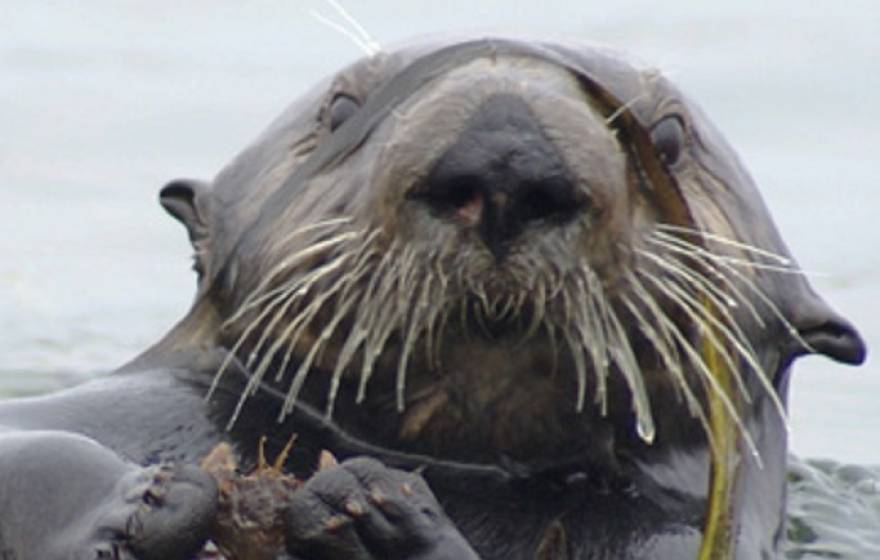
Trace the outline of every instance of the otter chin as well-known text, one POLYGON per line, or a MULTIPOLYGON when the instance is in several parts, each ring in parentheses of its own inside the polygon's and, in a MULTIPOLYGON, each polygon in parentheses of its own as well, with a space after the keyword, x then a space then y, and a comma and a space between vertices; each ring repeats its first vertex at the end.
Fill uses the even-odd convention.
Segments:
MULTIPOLYGON (((815 293, 789 253, 744 166, 701 111, 656 69, 635 65, 618 52, 591 46, 483 37, 411 44, 370 56, 337 73, 295 103, 210 183, 178 179, 161 190, 161 205, 185 225, 195 250, 198 291, 191 311, 169 334, 122 370, 122 379, 174 379, 149 395, 196 394, 202 400, 174 413, 217 429, 197 444, 183 435, 143 457, 146 464, 172 447, 185 462, 204 454, 206 442, 231 441, 246 463, 262 435, 279 450, 293 432, 300 436, 289 466, 306 478, 323 448, 344 460, 366 455, 382 463, 341 463, 343 475, 320 473, 309 491, 324 497, 299 511, 308 522, 341 495, 345 521, 359 527, 363 505, 351 506, 356 486, 417 470, 427 482, 443 510, 425 506, 372 529, 324 534, 316 529, 288 530, 288 551, 307 551, 303 558, 342 558, 354 547, 366 558, 660 558, 769 558, 777 555, 784 531, 787 436, 786 395, 793 359, 814 352, 852 365, 864 360, 865 348, 856 330, 815 293)), ((162 428, 171 420, 152 418, 153 433, 190 433, 162 428)), ((144 450, 159 446, 144 436, 144 450)))

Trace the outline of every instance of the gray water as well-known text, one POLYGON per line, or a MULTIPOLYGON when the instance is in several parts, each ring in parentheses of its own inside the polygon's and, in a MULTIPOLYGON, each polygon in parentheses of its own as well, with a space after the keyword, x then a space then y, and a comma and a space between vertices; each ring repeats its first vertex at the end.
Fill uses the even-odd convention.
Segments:
MULTIPOLYGON (((209 178, 306 86, 361 54, 353 44, 309 15, 313 9, 336 18, 329 5, 319 1, 43 2, 0 0, 0 369, 0 393, 45 391, 114 368, 154 340, 186 311, 194 288, 185 233, 156 204, 157 189, 168 179, 181 176, 209 178)), ((819 291, 860 328, 870 348, 880 349, 880 188, 876 188, 880 144, 880 4, 876 0, 744 2, 612 2, 537 1, 349 2, 347 6, 380 43, 388 44, 419 33, 469 29, 498 29, 550 37, 587 39, 621 47, 664 69, 710 114, 748 163, 786 240, 819 291)), ((834 459, 796 463, 792 469, 792 533, 800 543, 789 551, 792 558, 880 558, 880 468, 880 368, 872 357, 858 370, 813 357, 797 363, 791 398, 792 447, 798 456, 834 459)))

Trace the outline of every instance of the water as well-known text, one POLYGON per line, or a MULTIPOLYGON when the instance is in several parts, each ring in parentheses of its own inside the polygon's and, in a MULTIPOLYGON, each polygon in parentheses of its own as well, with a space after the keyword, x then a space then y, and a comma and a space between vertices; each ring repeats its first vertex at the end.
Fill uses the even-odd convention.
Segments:
MULTIPOLYGON (((210 177, 305 87, 360 54, 351 42, 312 19, 310 9, 333 14, 323 2, 219 1, 120 3, 104 0, 79 3, 3 1, 0 5, 4 23, 0 38, 0 346, 0 391, 7 395, 55 388, 117 366, 159 337, 187 308, 194 288, 185 233, 157 207, 156 193, 165 180, 180 176, 210 177)), ((663 68, 706 109, 749 164, 786 240, 820 293, 860 327, 871 349, 880 348, 880 193, 876 160, 880 141, 880 5, 873 0, 846 2, 751 1, 717 5, 701 2, 479 2, 347 2, 381 44, 428 32, 481 28, 504 29, 542 36, 581 38, 618 45, 663 68)), ((792 558, 828 557, 827 549, 846 558, 880 558, 880 516, 877 504, 877 468, 851 466, 880 464, 880 369, 870 356, 866 366, 854 370, 815 357, 797 363, 791 398, 793 450, 802 457, 832 457, 838 463, 797 463, 792 470, 792 533, 803 543, 791 548, 792 558), (853 483, 852 468, 863 476, 853 483)))

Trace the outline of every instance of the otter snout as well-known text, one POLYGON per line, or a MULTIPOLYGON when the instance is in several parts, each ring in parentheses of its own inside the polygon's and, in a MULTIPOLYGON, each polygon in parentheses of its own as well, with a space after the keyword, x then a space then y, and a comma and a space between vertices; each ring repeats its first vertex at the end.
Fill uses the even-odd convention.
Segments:
POLYGON ((501 93, 490 96, 473 112, 456 141, 437 159, 417 197, 430 207, 438 218, 454 221, 464 228, 474 228, 496 259, 502 259, 515 239, 530 225, 543 224, 550 226, 565 224, 589 207, 588 194, 577 189, 577 182, 553 142, 547 135, 527 102, 514 94, 501 93))

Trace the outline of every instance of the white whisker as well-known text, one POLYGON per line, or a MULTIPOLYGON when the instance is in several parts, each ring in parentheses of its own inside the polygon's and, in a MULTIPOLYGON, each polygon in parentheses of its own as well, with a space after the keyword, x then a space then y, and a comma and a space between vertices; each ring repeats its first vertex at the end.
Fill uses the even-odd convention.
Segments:
POLYGON ((563 333, 565 340, 569 347, 571 357, 574 362, 577 382, 576 409, 579 413, 583 410, 586 392, 587 376, 587 372, 586 365, 581 345, 573 339, 568 329, 564 329, 563 333))
MULTIPOLYGON (((708 383, 710 389, 720 400, 723 407, 736 425, 752 455, 753 455, 760 464, 760 453, 739 411, 721 384, 716 378, 700 354, 675 324, 666 315, 658 317, 666 326, 688 356, 690 362, 697 370, 703 380, 708 383)), ((711 435, 711 429, 706 433, 711 435)))
POLYGON ((337 0, 324 0, 328 3, 353 27, 365 44, 369 46, 374 51, 373 54, 377 53, 382 51, 382 47, 356 19, 337 0))
POLYGON ((310 10, 310 14, 317 20, 350 40, 368 56, 374 56, 382 51, 381 45, 373 39, 360 23, 340 4, 335 0, 325 0, 351 28, 336 22, 325 16, 316 10, 310 10))
MULTIPOLYGON (((730 333, 729 329, 683 288, 672 281, 659 279, 643 273, 646 278, 656 286, 658 290, 677 305, 693 322, 698 328, 701 334, 707 337, 709 341, 716 349, 731 372, 743 397, 746 402, 751 402, 751 397, 738 366, 724 344, 718 337, 711 326, 706 324, 706 320, 724 333, 730 333)), ((745 356, 750 365, 754 363, 760 370, 761 366, 750 356, 745 356)), ((732 334, 726 338, 732 338, 732 334)))
POLYGON ((608 333, 613 336, 608 345, 608 352, 615 361, 629 388, 632 395, 633 408, 636 415, 636 426, 639 437, 645 442, 650 444, 655 438, 655 426, 644 378, 631 346, 629 338, 615 311, 606 303, 602 304, 604 298, 600 301, 600 310, 606 324, 610 326, 608 333))
POLYGON ((284 284, 268 292, 263 293, 275 278, 283 272, 308 259, 326 253, 335 246, 363 235, 365 233, 356 230, 342 233, 331 238, 314 243, 286 258, 272 268, 258 285, 238 308, 223 324, 228 325, 238 321, 248 310, 257 307, 277 293, 288 289, 290 285, 284 284))
POLYGON ((671 243, 649 237, 649 241, 677 255, 683 256, 694 261, 713 275, 714 278, 724 284, 724 286, 732 292, 733 301, 737 302, 745 307, 760 328, 766 328, 766 323, 757 310, 754 304, 746 297, 735 283, 722 272, 716 264, 705 257, 704 255, 694 251, 694 249, 680 245, 681 244, 671 243))
MULTIPOLYGON (((669 337, 668 331, 661 322, 655 328, 627 296, 622 295, 621 300, 624 305, 635 318, 641 330, 652 343, 671 375, 676 387, 684 397, 688 409, 693 416, 701 419, 704 426, 708 425, 702 406, 687 381, 680 358, 673 342, 669 337), (662 328, 659 332, 657 327, 662 328)), ((654 318, 663 313, 656 305, 654 299, 634 277, 628 278, 636 294, 654 318)))
MULTIPOLYGON (((661 231, 653 233, 657 238, 681 244, 683 246, 694 248, 698 247, 704 251, 707 258, 717 261, 724 262, 734 265, 784 274, 801 275, 807 275, 807 273, 801 269, 792 266, 768 264, 728 255, 717 254, 710 251, 704 247, 689 242, 677 236, 667 234, 661 231)), ((765 257, 770 258, 785 259, 770 252, 761 250, 745 244, 737 244, 736 247, 743 250, 755 252, 765 257)), ((716 241, 720 240, 725 238, 715 238, 716 241)), ((786 263, 791 263, 787 258, 786 263)))
POLYGON ((626 111, 633 107, 637 103, 648 96, 650 92, 642 92, 619 107, 610 115, 605 120, 605 124, 610 125, 626 111))
POLYGON ((405 408, 405 386, 408 361, 414 347, 417 342, 417 337, 423 325, 422 319, 428 306, 428 299, 431 294, 432 276, 428 275, 423 278, 420 293, 416 301, 411 303, 411 310, 407 332, 403 342, 403 346, 399 360, 396 381, 396 399, 398 412, 403 412, 405 408))
POLYGON ((790 258, 734 239, 729 238, 703 230, 689 228, 671 224, 657 224, 657 230, 697 235, 716 242, 727 245, 774 260, 780 265, 787 266, 793 264, 790 258))
POLYGON ((763 303, 764 303, 782 324, 788 332, 790 336, 807 350, 812 352, 816 352, 801 336, 797 330, 785 316, 781 310, 761 288, 757 284, 754 280, 726 261, 717 259, 715 255, 709 251, 701 247, 689 243, 683 240, 674 238, 673 236, 667 236, 670 241, 674 241, 683 246, 688 246, 689 249, 710 259, 717 263, 719 267, 738 279, 752 293, 763 303))

